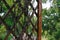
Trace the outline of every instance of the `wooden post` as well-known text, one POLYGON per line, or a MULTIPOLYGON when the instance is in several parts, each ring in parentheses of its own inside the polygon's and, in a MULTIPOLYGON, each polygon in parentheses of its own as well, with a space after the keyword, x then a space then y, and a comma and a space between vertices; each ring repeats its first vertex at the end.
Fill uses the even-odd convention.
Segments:
POLYGON ((38 40, 41 40, 41 37, 42 33, 41 35, 42 31, 42 0, 38 0, 38 40))

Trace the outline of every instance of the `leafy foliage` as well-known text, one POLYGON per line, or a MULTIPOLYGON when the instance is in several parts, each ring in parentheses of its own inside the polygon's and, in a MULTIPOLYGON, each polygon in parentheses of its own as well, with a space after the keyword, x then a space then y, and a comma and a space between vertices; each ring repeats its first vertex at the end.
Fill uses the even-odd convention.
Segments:
POLYGON ((42 19, 43 17, 42 22, 43 22, 42 27, 43 30, 42 33, 44 35, 48 38, 48 40, 60 40, 60 15, 59 17, 60 13, 59 9, 60 11, 59 5, 60 1, 58 0, 53 0, 53 5, 52 3, 53 6, 49 9, 48 10, 44 9, 43 8, 42 15, 43 15, 42 19), (47 35, 48 36, 46 36, 46 35, 47 35))
MULTIPOLYGON (((42 36, 44 36, 48 38, 48 40, 60 40, 60 0, 53 0, 52 6, 53 5, 50 9, 46 10, 47 9, 42 9, 42 36)), ((14 23, 14 18, 11 17, 13 17, 12 14, 9 14, 7 18, 4 20, 9 27, 11 27, 14 23)), ((0 40, 4 40, 4 38, 6 35, 6 29, 4 25, 2 25, 4 26, 0 25, 0 40)), ((16 11, 16 16, 20 15, 18 13, 22 13, 20 8, 20 10, 17 9, 19 8, 17 4, 16 5, 15 10, 16 8, 15 13, 16 11), (19 12, 17 12, 17 11, 18 11, 19 12)), ((19 23, 20 21, 23 26, 24 24, 25 19, 24 21, 24 19, 25 17, 23 13, 19 21, 19 23)), ((10 7, 12 6, 14 1, 12 0, 6 0, 6 1, 10 7)), ((27 30, 27 31, 30 35, 32 31, 32 25, 30 24, 27 30)), ((0 3, 0 5, 3 4, 2 5, 4 11, 5 13, 8 9, 6 7, 4 3, 3 3, 0 3)), ((35 23, 37 19, 38 18, 34 17, 30 20, 33 22, 31 23, 35 23)), ((20 27, 18 23, 16 25, 19 31, 21 32, 22 31, 22 27, 20 27)), ((24 1, 23 0, 21 1, 22 7, 24 7, 24 1)), ((13 36, 10 35, 8 39, 9 40, 11 40, 13 36)), ((42 0, 43 4, 44 3, 48 0, 42 0)), ((37 34, 34 30, 35 35, 37 35, 37 34)), ((14 11, 14 8, 11 10, 14 11)), ((16 34, 17 35, 18 35, 17 31, 16 34)), ((50 1, 51 1, 52 0, 50 0, 50 1)), ((1 12, 1 11, 0 10, 0 12, 1 12)), ((34 24, 34 25, 35 25, 36 24, 34 24)))

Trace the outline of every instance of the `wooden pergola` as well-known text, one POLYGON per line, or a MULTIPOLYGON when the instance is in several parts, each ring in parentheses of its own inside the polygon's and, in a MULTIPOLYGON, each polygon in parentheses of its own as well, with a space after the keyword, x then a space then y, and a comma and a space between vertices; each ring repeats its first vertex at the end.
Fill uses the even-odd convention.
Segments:
MULTIPOLYGON (((21 0, 15 0, 12 6, 8 6, 10 5, 5 1, 7 0, 0 0, 0 4, 2 2, 6 7, 8 10, 4 16, 2 18, 0 15, 0 26, 2 23, 5 27, 7 31, 7 34, 5 38, 4 39, 4 40, 8 40, 8 37, 11 33, 15 38, 17 40, 24 40, 23 38, 23 36, 25 33, 28 38, 26 39, 25 40, 34 40, 34 38, 32 38, 34 30, 36 33, 37 31, 37 39, 35 40, 41 40, 42 33, 41 35, 42 31, 42 0, 34 0, 38 3, 37 4, 36 8, 34 8, 32 3, 30 2, 33 0, 24 0, 25 3, 23 4, 26 6, 23 7, 21 3, 21 0), (7 16, 11 14, 12 14, 12 16, 11 16, 13 20, 14 24, 11 26, 13 28, 9 28, 8 24, 5 22, 5 19, 10 16, 7 16), (22 29, 21 33, 17 34, 19 35, 18 37, 15 32, 17 30, 17 26, 15 25, 19 24, 19 27, 22 27, 22 29), (29 34, 26 32, 30 24, 31 26, 32 24, 32 33, 30 34, 29 34), (31 15, 29 16, 28 14, 29 10, 28 12, 29 7, 28 7, 29 5, 32 9, 33 10, 31 15), (37 20, 35 24, 33 24, 32 17, 35 17, 36 16, 37 18, 37 20), (24 20, 24 24, 22 26, 23 21, 21 24, 21 21, 19 21, 22 17, 22 15, 24 15, 23 22, 24 20), (16 12, 16 7, 18 11, 20 10, 19 15, 16 16, 17 10, 16 12), (16 6, 17 3, 18 7, 18 9, 16 6), (38 12, 36 12, 37 9, 38 12), (36 27, 37 24, 37 29, 36 27), (13 11, 12 12, 12 10, 13 10, 13 11), (27 28, 27 26, 28 26, 28 27, 27 28), (34 15, 35 15, 35 16, 34 16, 34 15)), ((0 11, 2 11, 2 6, 0 9, 0 11)), ((0 7, 1 6, 3 5, 0 5, 0 7)))

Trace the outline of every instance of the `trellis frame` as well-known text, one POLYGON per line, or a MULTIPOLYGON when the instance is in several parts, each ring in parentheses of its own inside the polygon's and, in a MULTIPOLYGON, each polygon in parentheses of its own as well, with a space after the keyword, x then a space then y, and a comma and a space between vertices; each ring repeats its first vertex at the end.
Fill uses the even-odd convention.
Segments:
MULTIPOLYGON (((38 29, 38 39, 36 40, 41 40, 41 37, 42 33, 41 35, 42 29, 42 0, 38 0, 38 12, 37 17, 38 15, 38 21, 37 25, 38 29)), ((6 25, 4 21, 5 17, 9 14, 10 11, 11 13, 12 8, 16 5, 14 4, 18 2, 15 2, 11 8, 9 6, 6 2, 5 0, 1 0, 5 3, 6 6, 9 10, 5 16, 4 15, 3 20, 0 16, 0 20, 6 27, 7 29, 7 23, 6 25)), ((5 39, 6 40, 7 40, 8 35, 11 33, 17 38, 16 36, 11 29, 10 31, 7 35, 5 39)), ((15 28, 14 26, 12 29, 15 28)), ((16 24, 12 25, 15 26, 15 25, 16 24)), ((18 40, 19 39, 17 39, 17 40, 18 40)))

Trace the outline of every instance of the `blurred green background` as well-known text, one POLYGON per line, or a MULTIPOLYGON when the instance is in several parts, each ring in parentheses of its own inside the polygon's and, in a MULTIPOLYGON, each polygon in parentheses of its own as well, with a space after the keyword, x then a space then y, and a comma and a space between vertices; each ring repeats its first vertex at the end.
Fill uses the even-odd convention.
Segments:
MULTIPOLYGON (((60 40, 60 0, 50 0, 48 1, 51 2, 52 1, 52 7, 51 5, 49 9, 45 8, 42 8, 42 40, 60 40)), ((0 40, 4 40, 5 37, 7 33, 5 32, 7 31, 4 25, 1 24, 0 27, 0 40)), ((7 26, 12 26, 14 23, 12 17, 11 19, 11 14, 9 14, 9 15, 4 21, 9 25, 7 26)), ((3 9, 1 9, 5 11, 1 11, 0 9, 0 13, 4 12, 4 13, 9 9, 3 4, 5 3, 0 2, 0 5, 2 5, 3 9)), ((6 0, 6 2, 9 4, 10 8, 13 4, 13 0, 6 0)), ((24 24, 24 18, 23 20, 24 16, 22 14, 22 18, 20 20, 21 23, 24 24)), ((44 4, 49 0, 43 0, 42 0, 42 4, 44 4)), ((13 38, 12 33, 8 38, 8 40, 11 40, 12 36, 13 38)), ((31 32, 32 27, 29 27, 28 29, 28 33, 30 31, 31 32)), ((33 24, 35 21, 36 23, 36 20, 34 20, 38 18, 34 17, 36 18, 32 19, 33 24)), ((24 2, 23 4, 24 1, 22 0, 21 2, 23 8, 24 6, 24 2)), ((16 3, 17 8, 16 6, 16 11, 20 12, 17 10, 18 7, 16 3)), ((20 26, 20 30, 23 30, 21 28, 20 26)), ((14 10, 13 8, 12 12, 14 10)), ((18 15, 17 13, 16 16, 18 15)), ((45 6, 46 6, 47 5, 45 5, 45 6)), ((30 24, 30 26, 31 26, 31 25, 30 24)))

